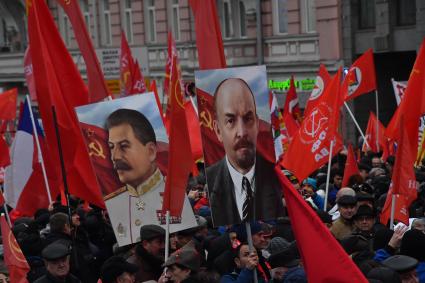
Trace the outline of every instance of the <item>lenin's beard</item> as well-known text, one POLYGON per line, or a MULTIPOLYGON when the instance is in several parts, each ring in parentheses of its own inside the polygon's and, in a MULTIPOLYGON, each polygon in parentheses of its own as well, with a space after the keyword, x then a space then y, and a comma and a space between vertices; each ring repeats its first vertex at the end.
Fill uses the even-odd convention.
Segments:
POLYGON ((255 144, 245 138, 241 139, 235 144, 234 149, 236 153, 236 157, 235 161, 239 167, 245 170, 248 170, 254 165, 256 152, 255 144))

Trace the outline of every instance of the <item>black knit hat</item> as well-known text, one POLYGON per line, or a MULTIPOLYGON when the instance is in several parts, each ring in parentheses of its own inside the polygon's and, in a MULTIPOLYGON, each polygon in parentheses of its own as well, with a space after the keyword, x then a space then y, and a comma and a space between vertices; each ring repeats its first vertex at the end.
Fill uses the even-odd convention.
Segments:
POLYGON ((136 273, 138 270, 138 266, 134 264, 132 264, 126 261, 123 257, 117 256, 113 256, 106 260, 101 269, 101 277, 102 283, 114 283, 117 277, 118 277, 125 272, 132 274, 136 273))

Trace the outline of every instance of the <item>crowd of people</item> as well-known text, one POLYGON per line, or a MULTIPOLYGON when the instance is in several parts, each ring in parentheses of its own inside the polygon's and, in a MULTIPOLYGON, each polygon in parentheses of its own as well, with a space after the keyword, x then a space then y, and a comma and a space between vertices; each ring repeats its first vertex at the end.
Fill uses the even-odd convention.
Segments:
MULTIPOLYGON (((307 278, 297 244, 291 228, 291 221, 298 221, 287 216, 269 221, 250 222, 252 245, 248 244, 246 225, 212 226, 205 175, 201 174, 189 180, 187 193, 196 217, 198 226, 171 234, 169 241, 169 257, 164 261, 166 231, 159 225, 140 225, 140 243, 118 247, 106 210, 95 207, 86 208, 77 199, 70 197, 71 216, 67 207, 60 204, 60 200, 48 208, 40 209, 31 217, 20 217, 14 221, 12 230, 31 269, 27 276, 28 282, 100 282, 106 283, 119 282, 254 282, 254 276, 260 282, 315 282, 314 278, 307 278)), ((425 220, 424 216, 425 188, 425 169, 416 168, 416 178, 419 183, 417 200, 409 207, 410 225, 397 224, 393 230, 378 221, 384 204, 391 180, 394 157, 390 156, 385 162, 377 155, 365 155, 359 162, 360 175, 351 175, 348 187, 341 188, 345 158, 344 154, 338 154, 332 161, 329 192, 325 208, 326 165, 305 180, 298 180, 288 171, 282 170, 294 186, 318 215, 361 271, 370 282, 425 282, 425 220)), ((3 261, 0 272, 7 275, 8 271, 3 261)))

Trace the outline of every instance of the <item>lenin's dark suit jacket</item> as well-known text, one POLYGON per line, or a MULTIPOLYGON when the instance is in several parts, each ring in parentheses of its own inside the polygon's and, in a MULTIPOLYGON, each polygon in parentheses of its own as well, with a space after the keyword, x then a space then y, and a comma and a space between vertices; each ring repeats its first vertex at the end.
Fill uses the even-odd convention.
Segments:
MULTIPOLYGON (((242 222, 237 208, 236 201, 235 191, 232 179, 225 158, 207 168, 206 170, 209 198, 214 226, 220 226, 230 224, 238 224, 242 222)), ((254 202, 255 216, 255 220, 268 220, 275 219, 283 215, 283 211, 281 187, 274 170, 274 164, 257 155, 255 169, 255 198, 254 202)))

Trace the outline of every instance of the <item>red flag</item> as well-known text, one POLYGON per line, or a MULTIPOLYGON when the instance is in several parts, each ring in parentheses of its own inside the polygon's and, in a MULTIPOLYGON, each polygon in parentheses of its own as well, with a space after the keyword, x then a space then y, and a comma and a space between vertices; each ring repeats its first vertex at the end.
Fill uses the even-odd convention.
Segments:
POLYGON ((150 87, 150 91, 154 92, 155 96, 155 99, 157 103, 162 120, 163 118, 164 120, 162 105, 159 98, 156 82, 156 80, 152 80, 151 83, 150 87))
POLYGON ((134 94, 138 94, 146 92, 146 88, 143 76, 141 72, 137 61, 135 61, 132 55, 131 50, 129 46, 126 38, 124 32, 121 32, 121 45, 120 68, 120 78, 121 92, 121 96, 126 96, 134 94))
POLYGON ((381 216, 381 223, 386 225, 390 216, 392 197, 394 193, 396 196, 395 220, 401 221, 407 225, 409 224, 408 206, 417 198, 417 185, 415 176, 414 165, 415 159, 410 151, 411 151, 409 137, 405 128, 400 128, 400 140, 398 146, 392 177, 392 181, 381 216))
POLYGON ((17 106, 17 97, 18 93, 16 88, 11 89, 0 94, 0 119, 9 120, 13 120, 16 118, 17 106))
POLYGON ((187 121, 187 125, 190 135, 190 141, 193 161, 195 161, 195 162, 203 157, 203 152, 201 134, 199 123, 199 120, 197 114, 191 101, 187 101, 184 105, 186 114, 187 121))
POLYGON ((376 152, 376 153, 383 149, 385 150, 385 149, 388 145, 387 139, 385 136, 385 128, 380 121, 377 120, 377 118, 373 112, 370 112, 369 120, 368 123, 365 135, 366 140, 370 147, 368 149, 366 142, 363 143, 362 151, 365 152, 369 151, 376 152), (378 130, 377 128, 378 125, 378 130))
POLYGON ((0 189, 0 206, 3 206, 5 203, 6 202, 2 191, 0 189))
POLYGON ((9 147, 4 138, 2 134, 0 134, 0 167, 5 167, 9 165, 10 163, 10 158, 9 147))
POLYGON ((75 112, 74 107, 88 104, 89 100, 86 87, 78 71, 59 34, 45 1, 41 0, 32 0, 29 5, 28 24, 29 37, 31 45, 31 53, 39 107, 46 135, 46 140, 54 165, 56 177, 61 175, 55 127, 52 117, 52 105, 56 108, 58 128, 61 139, 65 166, 70 193, 100 207, 104 206, 102 198, 78 123, 75 112))
POLYGON ((163 213, 170 211, 170 216, 180 217, 183 207, 187 183, 192 167, 193 161, 187 156, 192 156, 189 140, 190 141, 185 111, 181 89, 180 76, 179 76, 177 56, 173 56, 172 69, 170 83, 170 125, 169 134, 170 146, 169 155, 168 172, 163 199, 163 213))
POLYGON ((104 79, 103 72, 101 68, 92 43, 90 35, 87 30, 85 21, 79 6, 79 1, 57 0, 57 2, 61 5, 68 17, 73 28, 75 37, 79 46, 79 48, 84 59, 87 71, 89 94, 89 102, 95 102, 100 101, 109 96, 109 92, 104 79))
POLYGON ((421 115, 425 113, 425 99, 423 98, 425 95, 425 39, 424 39, 412 70, 410 76, 404 96, 386 129, 385 136, 396 141, 399 139, 399 135, 398 128, 405 128, 406 132, 409 137, 410 145, 410 153, 416 158, 418 147, 418 134, 419 120, 421 115), (403 123, 399 120, 403 114, 403 123))
POLYGON ((308 115, 312 109, 316 107, 317 103, 320 101, 320 97, 324 92, 326 88, 329 84, 331 80, 331 77, 328 72, 326 68, 323 64, 321 64, 318 72, 313 90, 310 96, 305 109, 304 112, 304 117, 308 116, 308 115))
POLYGON ((216 4, 216 0, 188 0, 195 17, 195 23, 196 39, 198 54, 199 68, 202 70, 208 69, 225 68, 226 64, 220 26, 217 14, 216 4))
POLYGON ((300 123, 302 122, 302 118, 301 111, 299 107, 298 99, 297 95, 293 76, 291 76, 290 82, 290 86, 286 97, 285 104, 283 109, 284 113, 290 113, 297 122, 300 123))
MULTIPOLYGON (((164 88, 163 92, 167 97, 167 101, 168 103, 170 79, 171 76, 173 55, 175 51, 175 47, 171 31, 168 31, 167 43, 168 43, 168 54, 165 71, 165 76, 163 88, 164 88)), ((168 110, 168 106, 167 104, 167 108, 168 110)))
POLYGON ((5 263, 8 268, 9 274, 10 282, 17 283, 27 283, 28 281, 26 278, 27 274, 30 270, 30 268, 23 253, 16 240, 16 239, 9 226, 4 215, 1 215, 1 232, 3 241, 4 257, 5 263))
POLYGON ((373 56, 373 49, 368 49, 365 53, 356 60, 348 71, 344 80, 342 88, 342 93, 345 101, 347 101, 361 95, 369 92, 376 89, 376 80, 374 63, 373 56))
POLYGON ((360 173, 358 168, 357 163, 353 149, 351 143, 348 147, 347 159, 346 160, 343 178, 342 185, 342 187, 346 187, 347 186, 349 182, 349 178, 353 175, 358 174, 360 173))
POLYGON ((37 100, 36 93, 35 83, 34 80, 32 62, 30 50, 30 46, 28 46, 25 52, 24 59, 24 72, 26 81, 30 96, 33 101, 37 100))
POLYGON ((276 166, 276 172, 281 184, 287 205, 288 212, 290 217, 294 234, 308 280, 314 282, 368 282, 364 276, 334 237, 312 209, 305 201, 279 169, 276 166))
POLYGON ((339 119, 340 93, 340 82, 341 70, 339 70, 335 77, 334 77, 317 104, 311 111, 309 116, 305 116, 298 132, 289 146, 288 150, 284 157, 282 164, 285 168, 291 171, 299 180, 303 180, 310 174, 328 161, 330 150, 331 141, 335 141, 332 151, 332 155, 336 154, 342 146, 341 138, 337 132, 337 128, 339 119))

